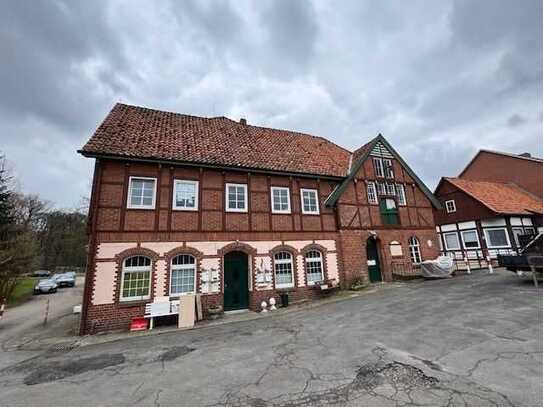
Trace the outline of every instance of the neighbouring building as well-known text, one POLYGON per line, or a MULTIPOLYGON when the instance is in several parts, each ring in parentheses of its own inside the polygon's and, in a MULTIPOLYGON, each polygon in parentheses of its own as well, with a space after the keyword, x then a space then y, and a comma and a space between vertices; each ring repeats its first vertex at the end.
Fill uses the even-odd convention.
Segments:
POLYGON ((543 160, 532 157, 528 154, 516 155, 485 150, 480 150, 457 178, 442 178, 434 193, 442 204, 442 210, 435 210, 436 228, 439 235, 441 251, 452 256, 465 268, 467 259, 471 267, 486 267, 488 256, 492 261, 499 254, 516 254, 521 247, 523 235, 533 235, 543 230, 543 160))
POLYGON ((355 281, 389 281, 396 274, 409 273, 424 259, 437 257, 439 250, 432 211, 440 204, 381 134, 353 153, 323 138, 295 132, 252 126, 243 119, 238 122, 224 117, 203 118, 121 104, 117 104, 79 153, 95 159, 95 166, 89 220, 89 256, 82 314, 81 334, 128 327, 130 318, 143 315, 145 304, 160 296, 177 297, 189 292, 200 293, 204 312, 212 305, 220 305, 229 310, 248 308, 258 311, 260 302, 288 290, 291 301, 310 299, 319 295, 319 283, 347 286, 355 281))

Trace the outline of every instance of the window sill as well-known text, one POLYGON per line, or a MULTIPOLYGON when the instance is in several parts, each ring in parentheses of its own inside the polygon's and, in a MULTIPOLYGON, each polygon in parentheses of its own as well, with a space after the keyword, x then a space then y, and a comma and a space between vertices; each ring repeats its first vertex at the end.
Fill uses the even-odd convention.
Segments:
POLYGON ((193 212, 197 212, 198 210, 198 208, 177 208, 173 207, 172 210, 174 211, 193 212))
POLYGON ((302 215, 309 216, 318 216, 321 214, 318 212, 302 212, 302 215))
POLYGON ((149 297, 148 299, 134 300, 119 300, 117 304, 120 307, 131 307, 144 305, 150 302, 151 300, 149 297))

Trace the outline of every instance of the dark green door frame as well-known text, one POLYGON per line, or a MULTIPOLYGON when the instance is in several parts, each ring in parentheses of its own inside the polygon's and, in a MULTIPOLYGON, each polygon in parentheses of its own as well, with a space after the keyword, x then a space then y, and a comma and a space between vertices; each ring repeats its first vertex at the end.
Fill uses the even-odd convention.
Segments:
POLYGON ((244 309, 248 308, 249 301, 248 280, 248 265, 249 257, 246 253, 239 251, 233 251, 224 255, 223 267, 224 275, 224 311, 244 309))
POLYGON ((379 241, 373 237, 369 237, 366 243, 368 273, 370 282, 378 282, 382 281, 382 276, 380 267, 379 250, 379 241))

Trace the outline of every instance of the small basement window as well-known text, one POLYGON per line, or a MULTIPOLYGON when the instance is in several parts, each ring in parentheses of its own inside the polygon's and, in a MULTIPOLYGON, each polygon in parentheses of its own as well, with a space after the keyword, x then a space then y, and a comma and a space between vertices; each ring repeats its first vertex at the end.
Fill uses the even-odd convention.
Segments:
POLYGON ((452 213, 456 212, 456 209, 455 200, 447 200, 445 203, 445 205, 447 213, 452 213))

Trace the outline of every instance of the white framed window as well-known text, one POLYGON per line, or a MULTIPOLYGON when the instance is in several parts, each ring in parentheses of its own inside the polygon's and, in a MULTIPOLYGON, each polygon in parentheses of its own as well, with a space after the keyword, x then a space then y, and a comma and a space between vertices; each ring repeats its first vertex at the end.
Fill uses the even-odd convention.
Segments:
POLYGON ((303 214, 319 214, 319 208, 318 193, 316 189, 305 189, 301 188, 301 208, 303 214))
POLYGON ((419 240, 414 236, 413 236, 408 239, 408 244, 410 255, 411 260, 413 264, 419 264, 422 262, 422 258, 420 248, 419 240))
POLYGON ((387 183, 386 186, 386 194, 388 195, 392 195, 392 196, 396 195, 396 192, 395 185, 390 183, 387 183))
POLYGON ((311 250, 306 253, 305 258, 306 276, 308 285, 313 285, 317 282, 324 280, 323 263, 323 257, 321 252, 317 250, 311 250))
POLYGON ((271 187, 271 199, 272 213, 291 213, 290 192, 289 187, 271 187))
POLYGON ((225 201, 226 199, 226 211, 231 212, 247 212, 248 208, 247 203, 248 200, 247 195, 247 184, 241 184, 227 183, 226 186, 225 201))
POLYGON ((449 232, 443 234, 444 241, 446 250, 458 250, 460 249, 460 245, 459 238, 457 232, 449 232))
POLYGON ((373 158, 373 160, 375 172, 376 177, 380 177, 382 178, 384 177, 384 173, 383 162, 381 158, 373 158))
POLYGON ((398 202, 400 206, 406 206, 407 204, 406 200, 405 187, 403 184, 396 184, 396 190, 397 194, 398 202))
POLYGON ((172 208, 175 210, 187 210, 194 211, 198 210, 198 194, 199 182, 190 180, 174 180, 174 188, 172 208))
POLYGON ((455 200, 447 200, 446 202, 445 200, 445 205, 447 213, 452 213, 456 212, 456 209, 455 200))
POLYGON ((460 232, 462 239, 463 245, 465 249, 479 249, 480 245, 477 231, 475 230, 465 230, 467 231, 462 231, 460 232))
POLYGON ((386 188, 384 183, 380 182, 376 182, 376 186, 378 195, 386 195, 386 188))
POLYGON ((150 298, 150 287, 152 267, 151 266, 151 259, 145 256, 133 256, 127 258, 123 261, 121 283, 120 301, 124 301, 145 300, 150 298))
POLYGON ((173 258, 171 262, 170 283, 170 296, 177 296, 189 293, 194 293, 196 290, 196 260, 192 255, 180 254, 173 258))
POLYGON ((129 179, 129 185, 128 192, 127 207, 133 209, 155 209, 156 183, 156 178, 142 177, 131 176, 129 179))
POLYGON ((287 288, 294 287, 293 262, 292 256, 290 252, 285 251, 281 251, 274 255, 274 262, 275 284, 275 288, 287 288))
POLYGON ((506 228, 493 228, 491 229, 484 229, 484 233, 486 242, 488 248, 508 248, 511 246, 508 234, 506 228))
POLYGON ((368 202, 371 204, 378 204, 377 192, 376 190, 375 183, 373 182, 368 182, 367 185, 367 194, 368 202))
POLYGON ((524 235, 524 229, 521 227, 513 227, 512 230, 513 236, 517 247, 521 246, 520 245, 519 236, 524 235))
POLYGON ((392 160, 388 159, 384 159, 383 161, 384 165, 384 169, 386 178, 394 178, 394 176, 392 160))

